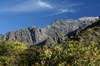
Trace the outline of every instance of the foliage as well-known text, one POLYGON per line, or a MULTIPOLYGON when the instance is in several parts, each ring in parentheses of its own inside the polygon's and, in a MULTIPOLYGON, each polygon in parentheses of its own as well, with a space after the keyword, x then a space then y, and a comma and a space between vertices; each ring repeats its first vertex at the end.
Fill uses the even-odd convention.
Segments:
POLYGON ((22 66, 26 65, 33 66, 31 65, 36 63, 35 62, 41 62, 40 61, 40 56, 39 56, 41 52, 42 49, 39 47, 32 48, 28 47, 26 50, 25 49, 23 53, 20 53, 20 62, 19 60, 20 66, 22 66), (32 61, 36 61, 34 62, 32 61))
POLYGON ((10 41, 12 40, 7 41, 1 40, 0 43, 0 64, 7 65, 7 66, 13 63, 16 63, 16 61, 19 57, 19 53, 26 49, 27 49, 27 48, 24 43, 19 42, 15 41, 10 41))
POLYGON ((39 47, 26 47, 24 43, 21 43, 16 41, 12 42, 14 41, 0 41, 0 66, 4 66, 2 65, 7 66, 11 65, 14 66, 12 65, 25 66, 99 66, 100 64, 100 52, 98 48, 97 49, 97 44, 96 44, 93 42, 92 42, 89 44, 83 44, 77 41, 72 41, 74 40, 67 42, 62 43, 64 42, 61 43, 63 44, 58 44, 55 46, 50 47, 52 48, 48 48, 46 45, 44 49, 42 49, 39 47))
POLYGON ((0 40, 3 40, 4 36, 5 35, 0 34, 0 40))
POLYGON ((42 62, 41 62, 43 66, 46 66, 44 65, 49 66, 47 65, 51 66, 50 65, 54 66, 58 65, 56 66, 63 66, 67 65, 76 66, 93 66, 91 65, 96 66, 100 65, 100 52, 97 48, 96 44, 95 43, 87 44, 86 45, 79 43, 81 42, 73 41, 69 41, 68 44, 62 45, 64 46, 59 45, 55 46, 53 50, 54 51, 49 50, 49 49, 44 51, 44 55, 43 53, 42 55, 41 59, 42 57, 42 62), (45 52, 46 51, 48 52, 45 52))

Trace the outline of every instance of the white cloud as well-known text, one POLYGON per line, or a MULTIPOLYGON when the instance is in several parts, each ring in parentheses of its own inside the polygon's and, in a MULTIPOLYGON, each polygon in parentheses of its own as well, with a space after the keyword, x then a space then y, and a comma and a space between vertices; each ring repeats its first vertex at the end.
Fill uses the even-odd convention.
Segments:
POLYGON ((54 13, 48 16, 53 16, 59 14, 67 12, 74 12, 74 10, 63 9, 59 9, 59 12, 54 13))
POLYGON ((41 2, 43 1, 39 0, 38 3, 40 6, 46 7, 51 9, 53 7, 51 5, 46 2, 41 2))
POLYGON ((75 3, 73 4, 69 5, 71 6, 77 6, 82 4, 80 3, 75 3))
POLYGON ((60 0, 60 2, 55 0, 49 1, 51 0, 48 0, 48 3, 47 1, 39 0, 27 0, 23 1, 19 0, 20 1, 22 1, 16 4, 17 5, 6 6, 6 8, 2 7, 1 9, 0 7, 0 12, 30 12, 35 11, 33 12, 42 11, 46 11, 47 10, 52 12, 53 13, 48 16, 53 16, 59 14, 61 14, 67 12, 74 12, 75 9, 71 7, 73 7, 81 4, 79 3, 75 3, 71 4, 73 3, 68 3, 67 1, 63 1, 62 4, 60 0))
POLYGON ((34 11, 41 10, 45 8, 52 9, 52 6, 46 2, 39 0, 28 0, 28 1, 15 5, 17 6, 13 5, 15 6, 12 5, 11 7, 9 6, 6 8, 1 9, 0 11, 4 11, 2 12, 8 11, 19 12, 23 12, 34 11))

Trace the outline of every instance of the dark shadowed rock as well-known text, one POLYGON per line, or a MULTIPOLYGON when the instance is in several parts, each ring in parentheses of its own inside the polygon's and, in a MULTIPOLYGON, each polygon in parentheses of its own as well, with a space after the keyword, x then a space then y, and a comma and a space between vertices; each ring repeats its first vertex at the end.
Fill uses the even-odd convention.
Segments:
POLYGON ((45 46, 46 45, 50 46, 56 43, 57 44, 58 44, 65 39, 65 37, 58 33, 53 34, 52 36, 47 38, 45 42, 45 46))

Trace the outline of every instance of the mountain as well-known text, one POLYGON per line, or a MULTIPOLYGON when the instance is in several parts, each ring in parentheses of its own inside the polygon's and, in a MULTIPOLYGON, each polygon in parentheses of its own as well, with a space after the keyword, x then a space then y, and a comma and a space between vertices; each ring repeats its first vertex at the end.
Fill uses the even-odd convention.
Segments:
POLYGON ((94 42, 99 45, 97 46, 100 46, 100 19, 97 20, 92 24, 88 26, 79 33, 79 34, 72 38, 71 39, 79 41, 85 44, 92 43, 90 42, 94 42))
POLYGON ((83 17, 81 18, 80 18, 76 20, 71 20, 73 19, 67 20, 57 20, 53 23, 44 27, 45 28, 36 27, 32 26, 28 28, 25 28, 20 30, 12 31, 4 35, 4 40, 8 41, 9 40, 16 40, 20 42, 25 42, 27 46, 31 46, 33 45, 37 46, 42 45, 40 46, 46 45, 51 46, 52 44, 56 44, 61 42, 62 41, 66 39, 68 39, 72 36, 78 35, 78 34, 88 26, 93 24, 95 20, 99 19, 99 17, 83 17))

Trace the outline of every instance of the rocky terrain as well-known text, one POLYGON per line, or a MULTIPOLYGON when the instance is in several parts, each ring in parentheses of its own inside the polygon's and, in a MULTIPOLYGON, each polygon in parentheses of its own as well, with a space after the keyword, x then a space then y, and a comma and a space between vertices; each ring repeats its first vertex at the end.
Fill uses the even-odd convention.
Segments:
MULTIPOLYGON (((79 41, 86 44, 93 42, 94 42, 99 45, 98 46, 100 46, 100 19, 97 20, 92 24, 88 26, 79 33, 79 34, 72 38, 71 39, 79 41)), ((99 47, 99 48, 100 48, 100 47, 99 47)))
MULTIPOLYGON (((36 27, 32 26, 28 28, 26 28, 19 30, 10 32, 4 35, 4 40, 16 40, 20 42, 25 42, 27 46, 29 46, 36 45, 34 46, 41 45, 41 46, 46 45, 51 46, 52 44, 56 44, 61 42, 62 41, 71 37, 72 36, 78 35, 80 32, 90 25, 94 24, 95 23, 95 19, 96 20, 100 17, 82 17, 84 18, 80 18, 76 20, 70 20, 72 19, 68 20, 57 20, 53 23, 44 27, 45 28, 36 27)), ((97 32, 96 34, 98 34, 97 32)))

